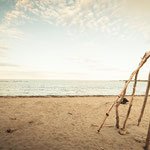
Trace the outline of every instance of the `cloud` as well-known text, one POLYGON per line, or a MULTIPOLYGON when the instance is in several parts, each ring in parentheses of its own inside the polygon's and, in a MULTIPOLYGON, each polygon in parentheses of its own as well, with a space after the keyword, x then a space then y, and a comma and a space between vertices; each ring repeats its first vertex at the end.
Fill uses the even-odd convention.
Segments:
POLYGON ((7 46, 5 42, 0 40, 0 57, 4 57, 7 56, 7 52, 9 48, 8 45, 7 46))
POLYGON ((7 12, 4 18, 4 22, 5 26, 11 26, 9 25, 13 26, 11 25, 16 26, 22 24, 25 22, 24 20, 28 21, 26 20, 31 20, 31 18, 29 16, 25 15, 26 14, 22 11, 16 10, 12 10, 11 12, 7 12))
POLYGON ((148 15, 149 17, 150 7, 150 1, 148 0, 141 0, 143 1, 139 0, 131 0, 133 1, 129 0, 126 0, 125 2, 124 9, 129 10, 125 12, 128 13, 131 15, 131 14, 136 15, 142 15, 142 17, 147 16, 148 15))
POLYGON ((91 75, 90 75, 86 73, 67 72, 63 72, 65 73, 59 72, 42 72, 34 71, 36 72, 31 71, 33 72, 16 71, 1 71, 0 78, 1 79, 52 79, 59 80, 63 79, 64 81, 64 79, 69 80, 82 80, 80 79, 85 80, 90 79, 91 75))
POLYGON ((23 37, 23 32, 15 28, 10 27, 6 27, 8 26, 2 24, 1 26, 0 24, 0 39, 3 39, 4 41, 4 37, 6 37, 18 39, 22 39, 23 37))
POLYGON ((0 57, 5 57, 6 55, 5 51, 3 49, 2 50, 0 46, 0 57))
POLYGON ((101 63, 101 61, 96 59, 89 58, 77 57, 72 57, 67 60, 71 61, 70 60, 75 62, 76 63, 90 65, 100 65, 101 63))
POLYGON ((19 66, 14 64, 8 63, 4 63, 0 62, 0 67, 17 67, 19 66))
POLYGON ((82 67, 86 70, 90 70, 92 72, 125 72, 125 70, 120 69, 116 67, 109 65, 107 65, 103 62, 101 60, 89 58, 77 57, 73 57, 68 59, 69 63, 71 61, 80 65, 80 67, 82 67))
POLYGON ((0 49, 3 50, 7 50, 9 48, 5 45, 1 45, 0 43, 0 49))
MULTIPOLYGON (((65 28, 69 29, 76 28, 80 32, 84 32, 88 30, 92 30, 95 31, 100 30, 100 31, 110 35, 117 36, 121 35, 122 38, 131 38, 137 34, 141 34, 146 40, 150 40, 150 30, 149 26, 150 22, 149 20, 150 8, 150 4, 149 0, 121 0, 123 1, 117 0, 100 0, 102 1, 94 0, 68 0, 70 1, 64 0, 33 0, 35 1, 27 0, 16 0, 16 4, 14 9, 6 14, 4 18, 3 23, 10 28, 17 25, 25 23, 27 21, 31 22, 41 20, 54 25, 67 27, 65 28)), ((13 32, 10 34, 14 36, 13 32)), ((10 29, 13 30, 15 29, 10 29)))
MULTIPOLYGON (((19 10, 24 10, 24 12, 29 12, 34 14, 38 16, 47 22, 59 25, 68 26, 74 26, 78 27, 83 28, 85 27, 94 29, 96 26, 98 29, 98 25, 105 24, 106 24, 106 19, 105 21, 102 13, 105 13, 103 8, 100 7, 101 5, 105 4, 104 1, 98 2, 95 0, 75 0, 77 1, 70 0, 69 2, 65 0, 37 0, 33 1, 25 0, 18 0, 16 4, 16 10, 11 12, 6 16, 6 20, 10 20, 18 17, 21 16, 25 18, 26 15, 22 12, 19 13, 19 10), (96 20, 100 18, 101 18, 101 22, 96 20), (95 7, 98 6, 100 6, 99 7, 95 7)), ((104 17, 107 18, 108 20, 108 17, 104 17)))
MULTIPOLYGON (((23 38, 23 32, 17 28, 17 26, 23 24, 27 21, 29 20, 32 21, 32 20, 29 16, 25 14, 25 12, 21 10, 17 10, 17 7, 11 6, 11 9, 11 10, 6 12, 1 21, 0 26, 0 39, 2 39, 2 40, 10 38, 21 39, 23 38)), ((11 5, 12 3, 11 4, 8 0, 7 4, 8 2, 11 5)))

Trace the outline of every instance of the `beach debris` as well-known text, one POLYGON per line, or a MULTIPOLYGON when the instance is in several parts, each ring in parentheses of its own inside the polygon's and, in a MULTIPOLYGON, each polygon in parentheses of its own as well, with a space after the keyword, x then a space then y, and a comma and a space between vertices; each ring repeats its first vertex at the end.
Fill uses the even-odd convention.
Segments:
POLYGON ((138 70, 135 75, 134 86, 133 85, 133 90, 130 103, 129 106, 127 114, 123 125, 123 129, 127 128, 126 127, 126 124, 130 114, 133 103, 135 92, 137 83, 137 79, 139 71, 140 70, 138 70))
POLYGON ((109 104, 111 102, 106 102, 105 105, 109 104))
POLYGON ((139 143, 145 143, 146 137, 135 137, 134 140, 139 143))
POLYGON ((11 120, 16 120, 16 118, 14 117, 10 117, 11 120))
POLYGON ((12 129, 10 128, 5 131, 8 133, 12 133, 18 129, 12 129))
POLYGON ((105 150, 103 149, 105 148, 101 147, 100 146, 101 150, 105 150))
MULTIPOLYGON (((126 89, 125 89, 121 98, 119 102, 117 102, 116 107, 116 128, 119 128, 119 109, 118 111, 119 107, 119 106, 123 100, 126 93, 126 89)), ((128 81, 125 81, 125 86, 127 82, 128 81)))
POLYGON ((137 80, 138 73, 139 71, 146 62, 150 56, 150 51, 148 52, 146 52, 142 58, 141 62, 140 62, 138 67, 137 68, 131 75, 128 81, 127 80, 123 89, 120 94, 116 97, 116 99, 106 113, 106 114, 98 130, 97 129, 98 133, 101 131, 101 130, 105 122, 114 106, 116 105, 116 127, 119 128, 119 113, 118 108, 121 102, 122 102, 122 98, 124 98, 125 93, 128 86, 134 76, 135 76, 134 84, 133 88, 133 92, 131 98, 130 104, 128 110, 123 126, 123 129, 125 129, 128 118, 130 114, 131 109, 133 102, 133 98, 135 94, 135 92, 137 80))
POLYGON ((68 112, 69 115, 74 115, 70 112, 68 112))
POLYGON ((126 135, 127 133, 127 131, 126 130, 122 128, 122 129, 119 130, 119 134, 122 135, 126 135))
POLYGON ((143 105, 141 111, 141 113, 138 120, 138 126, 139 126, 144 113, 145 108, 147 101, 149 93, 150 85, 150 73, 149 71, 149 75, 147 87, 144 99, 143 105))
POLYGON ((30 120, 32 121, 27 122, 30 124, 34 123, 34 121, 30 120))
POLYGON ((121 103, 122 104, 127 104, 125 103, 130 102, 125 98, 124 97, 121 103))
POLYGON ((74 126, 76 125, 74 123, 70 123, 74 126))

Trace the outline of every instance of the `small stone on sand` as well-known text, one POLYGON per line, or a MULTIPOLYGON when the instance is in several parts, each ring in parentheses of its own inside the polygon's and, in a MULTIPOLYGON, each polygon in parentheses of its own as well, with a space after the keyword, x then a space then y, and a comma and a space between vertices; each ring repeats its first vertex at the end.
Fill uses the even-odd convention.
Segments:
POLYGON ((15 129, 10 129, 10 128, 5 131, 8 133, 12 133, 17 130, 15 129))
POLYGON ((69 115, 74 115, 72 113, 68 112, 69 115))
POLYGON ((27 123, 31 124, 35 122, 34 121, 30 121, 27 123))
POLYGON ((127 133, 128 132, 124 129, 120 129, 119 134, 122 135, 126 135, 127 133))

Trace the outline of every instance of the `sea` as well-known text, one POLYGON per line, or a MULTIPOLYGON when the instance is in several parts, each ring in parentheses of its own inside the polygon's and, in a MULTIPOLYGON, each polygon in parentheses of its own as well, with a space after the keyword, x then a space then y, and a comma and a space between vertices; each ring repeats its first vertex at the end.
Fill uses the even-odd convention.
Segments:
MULTIPOLYGON (((89 81, 81 80, 0 80, 0 96, 93 96, 112 95, 119 95, 121 92, 125 84, 125 81, 115 80, 97 80, 99 81, 93 80, 95 81, 87 80, 89 81)), ((144 95, 146 90, 147 84, 146 82, 138 82, 137 85, 136 91, 135 95, 144 95)), ((133 86, 133 82, 131 82, 128 87, 127 90, 127 95, 131 95, 132 93, 133 86)))

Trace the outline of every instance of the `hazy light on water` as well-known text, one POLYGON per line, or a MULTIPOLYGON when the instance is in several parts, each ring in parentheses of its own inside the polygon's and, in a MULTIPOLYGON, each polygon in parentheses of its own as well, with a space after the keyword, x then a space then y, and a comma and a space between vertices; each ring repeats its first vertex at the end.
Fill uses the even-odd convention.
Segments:
MULTIPOLYGON (((69 96, 78 95, 117 95, 120 93, 124 86, 124 81, 89 81, 69 80, 0 80, 0 96, 44 96, 51 95, 58 96, 71 95, 69 96)), ((145 94, 146 86, 146 82, 142 83, 142 82, 137 83, 136 95, 143 95, 145 94)), ((133 83, 131 83, 128 88, 127 93, 129 96, 132 92, 132 89, 133 83)))

